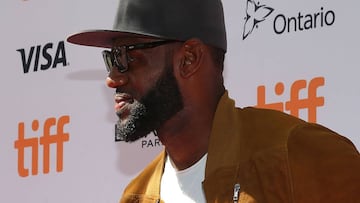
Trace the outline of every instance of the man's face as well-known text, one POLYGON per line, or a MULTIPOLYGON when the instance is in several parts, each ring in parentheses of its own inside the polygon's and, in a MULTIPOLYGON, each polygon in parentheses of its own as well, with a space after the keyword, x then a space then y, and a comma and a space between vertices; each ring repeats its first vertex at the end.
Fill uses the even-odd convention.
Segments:
MULTIPOLYGON (((173 72, 172 60, 172 53, 166 52, 163 59, 162 67, 155 67, 162 70, 159 76, 155 80, 150 82, 147 90, 136 99, 130 94, 138 94, 135 90, 131 88, 131 80, 129 83, 127 88, 117 87, 116 92, 115 99, 117 103, 115 107, 119 119, 117 123, 117 132, 125 142, 132 142, 144 137, 152 131, 157 130, 166 121, 183 108, 183 102, 177 82, 173 72)), ((145 71, 148 67, 144 67, 145 71)), ((140 83, 142 81, 136 80, 140 83)))

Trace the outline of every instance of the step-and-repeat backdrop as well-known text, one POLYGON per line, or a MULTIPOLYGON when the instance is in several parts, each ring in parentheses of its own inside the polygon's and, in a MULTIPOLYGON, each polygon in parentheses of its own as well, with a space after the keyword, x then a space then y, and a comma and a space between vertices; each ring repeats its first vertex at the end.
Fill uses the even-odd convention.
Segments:
MULTIPOLYGON (((101 56, 101 49, 71 45, 65 41, 67 36, 78 31, 93 28, 111 28, 119 0, 95 1, 75 0, 2 0, 0 4, 0 24, 1 28, 0 47, 1 64, 0 73, 1 114, 0 135, 0 202, 75 203, 83 202, 104 203, 117 202, 125 186, 162 148, 158 139, 151 135, 133 144, 114 143, 114 124, 117 119, 113 110, 113 91, 105 86, 106 71, 101 56)), ((360 128, 358 115, 360 114, 359 46, 360 29, 358 25, 360 1, 315 0, 281 1, 265 0, 223 0, 226 17, 228 44, 225 72, 226 86, 239 107, 254 106, 277 109, 309 121, 322 124, 349 138, 360 148, 360 128)))

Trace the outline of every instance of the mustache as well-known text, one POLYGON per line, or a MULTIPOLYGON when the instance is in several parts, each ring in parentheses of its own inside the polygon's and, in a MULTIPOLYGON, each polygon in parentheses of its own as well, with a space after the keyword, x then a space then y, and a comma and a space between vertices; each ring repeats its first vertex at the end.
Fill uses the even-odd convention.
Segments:
POLYGON ((122 88, 116 88, 115 90, 115 94, 130 94, 130 93, 126 91, 122 88))
POLYGON ((134 95, 135 95, 133 92, 125 90, 122 88, 116 88, 115 91, 114 96, 117 97, 123 97, 132 98, 133 96, 134 95))

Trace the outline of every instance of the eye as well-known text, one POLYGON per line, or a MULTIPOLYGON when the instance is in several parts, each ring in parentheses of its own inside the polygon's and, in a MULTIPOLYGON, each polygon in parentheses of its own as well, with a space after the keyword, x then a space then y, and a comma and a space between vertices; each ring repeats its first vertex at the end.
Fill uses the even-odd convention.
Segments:
POLYGON ((141 62, 144 57, 144 54, 139 50, 131 50, 133 51, 128 51, 127 56, 127 58, 129 63, 132 63, 137 62, 135 63, 141 62))
POLYGON ((134 60, 136 59, 129 54, 127 54, 127 59, 129 63, 132 62, 136 61, 134 60))

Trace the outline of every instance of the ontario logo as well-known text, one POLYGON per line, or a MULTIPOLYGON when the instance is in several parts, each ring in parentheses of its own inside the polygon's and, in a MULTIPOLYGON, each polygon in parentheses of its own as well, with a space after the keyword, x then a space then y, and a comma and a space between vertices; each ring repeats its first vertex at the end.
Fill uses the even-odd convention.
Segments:
POLYGON ((264 21, 274 10, 274 9, 265 5, 262 5, 258 2, 253 1, 255 0, 247 0, 245 22, 243 32, 243 40, 244 40, 252 33, 254 29, 259 27, 258 24, 264 21))
MULTIPOLYGON (((272 19, 273 23, 273 32, 278 35, 293 33, 312 30, 331 26, 335 23, 336 15, 334 11, 326 9, 322 6, 316 11, 312 13, 304 13, 300 11, 295 14, 291 14, 279 13, 272 19)), ((244 40, 250 36, 253 32, 255 28, 259 28, 259 24, 270 18, 270 15, 273 14, 275 9, 259 2, 257 2, 254 0, 246 0, 246 13, 242 39, 244 40)))

